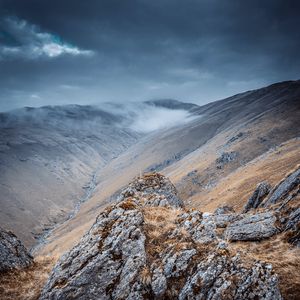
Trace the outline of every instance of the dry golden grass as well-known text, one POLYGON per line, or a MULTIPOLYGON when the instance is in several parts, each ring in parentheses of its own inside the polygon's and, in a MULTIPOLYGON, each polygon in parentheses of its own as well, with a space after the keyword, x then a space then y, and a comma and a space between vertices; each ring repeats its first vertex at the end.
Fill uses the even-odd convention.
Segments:
POLYGON ((58 258, 59 257, 39 256, 35 258, 33 265, 23 270, 18 270, 6 273, 0 275, 0 300, 34 300, 38 299, 41 291, 45 283, 48 278, 50 272, 58 258))
POLYGON ((280 290, 284 299, 293 300, 300 300, 300 250, 298 247, 294 247, 285 241, 285 235, 281 234, 267 240, 259 242, 238 242, 230 244, 231 249, 235 251, 242 251, 245 261, 250 263, 254 260, 259 260, 273 264, 273 270, 278 274, 280 290))
POLYGON ((165 207, 147 207, 144 212, 144 218, 145 222, 144 229, 147 237, 146 246, 149 256, 148 256, 150 260, 154 259, 159 256, 162 251, 172 243, 169 239, 170 233, 174 230, 176 226, 175 221, 178 214, 183 211, 180 210, 164 208, 165 207))
POLYGON ((125 210, 133 210, 137 208, 136 204, 131 200, 133 199, 129 199, 125 201, 120 204, 119 207, 125 210))
POLYGON ((220 180, 212 189, 201 192, 190 198, 192 205, 204 211, 213 212, 218 207, 224 205, 229 205, 233 206, 235 210, 240 211, 244 206, 246 202, 255 189, 258 183, 267 180, 273 187, 277 184, 300 163, 300 155, 299 150, 300 144, 300 140, 292 140, 283 144, 275 150, 269 152, 232 172, 220 180))
POLYGON ((149 268, 146 266, 141 270, 140 275, 140 279, 141 283, 145 286, 149 286, 151 283, 151 274, 149 268))

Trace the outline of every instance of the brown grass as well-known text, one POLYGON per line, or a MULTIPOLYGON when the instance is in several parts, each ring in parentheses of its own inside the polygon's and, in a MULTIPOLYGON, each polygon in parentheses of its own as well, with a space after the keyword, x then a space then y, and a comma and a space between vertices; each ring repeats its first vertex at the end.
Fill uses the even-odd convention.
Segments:
POLYGON ((141 283, 145 286, 147 286, 151 285, 151 274, 149 269, 146 265, 145 268, 144 266, 140 273, 140 279, 141 283))
POLYGON ((137 208, 136 204, 131 200, 133 199, 129 199, 127 200, 122 202, 119 206, 121 208, 125 210, 133 210, 137 208))
POLYGON ((272 264, 274 272, 278 274, 280 290, 284 299, 295 300, 300 300, 300 249, 291 245, 285 241, 285 235, 281 234, 265 241, 257 242, 243 242, 231 243, 231 248, 237 251, 243 250, 242 251, 245 261, 253 262, 253 260, 260 260, 272 264))
POLYGON ((144 211, 144 217, 145 223, 144 228, 147 238, 147 244, 146 248, 150 255, 149 257, 155 258, 162 252, 165 247, 165 243, 168 236, 171 231, 175 229, 176 225, 175 224, 175 220, 179 212, 178 210, 173 210, 162 207, 148 207, 144 211))
POLYGON ((241 211, 252 193, 255 189, 258 183, 267 180, 273 187, 278 184, 298 166, 300 161, 299 149, 300 141, 298 140, 291 140, 291 141, 284 143, 275 150, 268 152, 245 165, 233 171, 218 181, 216 186, 213 187, 209 190, 204 190, 189 198, 192 206, 199 208, 203 211, 213 212, 218 207, 224 205, 232 205, 236 211, 241 211))
POLYGON ((18 270, 1 274, 0 279, 0 300, 34 300, 38 299, 42 289, 46 281, 53 266, 58 258, 56 257, 40 256, 35 258, 33 265, 23 270, 18 270))

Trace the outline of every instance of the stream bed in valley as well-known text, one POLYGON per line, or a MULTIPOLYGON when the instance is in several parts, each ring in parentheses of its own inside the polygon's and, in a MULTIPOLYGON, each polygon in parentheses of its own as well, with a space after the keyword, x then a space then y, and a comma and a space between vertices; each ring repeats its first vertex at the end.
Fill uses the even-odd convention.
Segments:
POLYGON ((36 237, 36 241, 37 239, 36 245, 33 246, 30 251, 34 255, 43 245, 47 244, 48 239, 56 228, 57 228, 63 224, 67 221, 75 217, 79 210, 82 204, 87 201, 91 198, 93 194, 97 184, 97 176, 100 169, 100 167, 98 167, 91 176, 90 181, 83 186, 84 192, 83 196, 79 198, 79 199, 76 203, 72 211, 64 217, 62 221, 54 223, 46 227, 40 234, 39 233, 36 237))

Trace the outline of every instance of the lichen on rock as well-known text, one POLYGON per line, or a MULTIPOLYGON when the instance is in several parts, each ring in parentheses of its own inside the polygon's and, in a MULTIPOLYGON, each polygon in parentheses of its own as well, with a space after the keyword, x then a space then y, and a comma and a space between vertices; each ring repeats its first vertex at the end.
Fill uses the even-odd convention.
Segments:
MULTIPOLYGON (((231 250, 224 235, 218 233, 216 229, 230 226, 240 221, 238 213, 221 211, 216 214, 204 214, 197 210, 184 209, 183 202, 178 198, 176 190, 167 178, 159 174, 154 173, 135 180, 124 189, 116 202, 101 213, 94 224, 77 245, 61 258, 53 270, 47 283, 42 292, 40 299, 138 299, 265 299, 272 300, 281 299, 277 277, 271 265, 258 261, 244 263, 239 254, 231 250)), ((273 217, 267 215, 262 220, 268 219, 273 217)), ((263 216, 258 216, 257 222, 263 216)))

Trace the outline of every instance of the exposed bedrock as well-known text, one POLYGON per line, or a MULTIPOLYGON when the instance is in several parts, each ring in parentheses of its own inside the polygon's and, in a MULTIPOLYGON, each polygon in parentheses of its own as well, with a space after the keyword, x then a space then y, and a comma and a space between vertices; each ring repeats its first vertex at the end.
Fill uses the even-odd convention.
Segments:
POLYGON ((24 246, 21 242, 12 232, 4 230, 0 228, 0 273, 16 269, 19 269, 27 267, 33 262, 33 259, 24 246))
POLYGON ((251 240, 258 237, 266 238, 278 232, 275 213, 266 211, 256 214, 237 214, 228 209, 220 210, 215 214, 203 213, 197 210, 186 210, 177 195, 175 188, 168 179, 159 174, 153 173, 137 179, 121 192, 117 202, 99 215, 95 223, 76 246, 59 260, 43 290, 40 299, 237 299, 282 299, 278 285, 278 278, 270 264, 255 260, 245 262, 239 252, 233 252, 226 240, 251 240))

